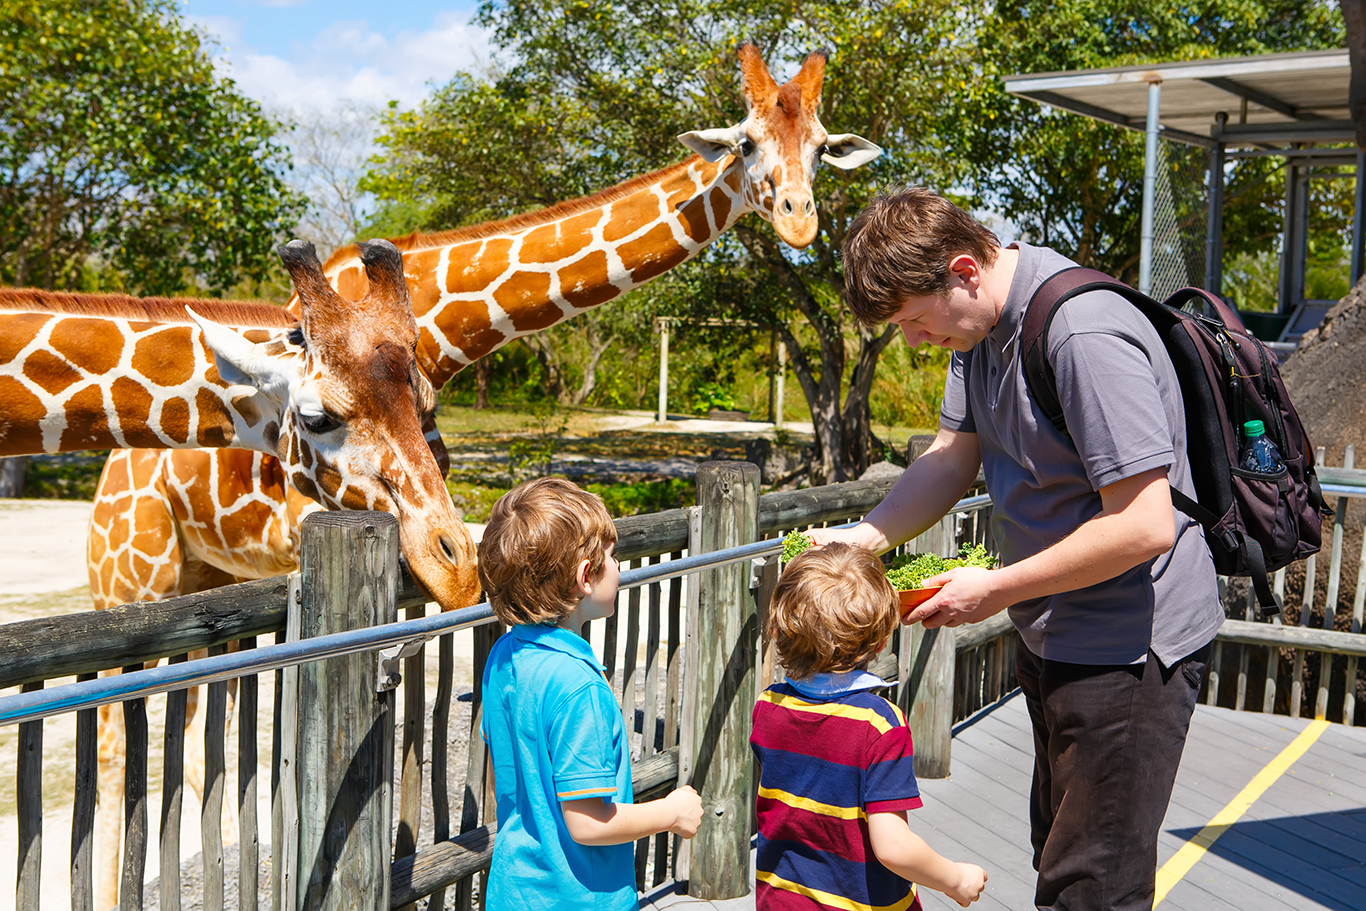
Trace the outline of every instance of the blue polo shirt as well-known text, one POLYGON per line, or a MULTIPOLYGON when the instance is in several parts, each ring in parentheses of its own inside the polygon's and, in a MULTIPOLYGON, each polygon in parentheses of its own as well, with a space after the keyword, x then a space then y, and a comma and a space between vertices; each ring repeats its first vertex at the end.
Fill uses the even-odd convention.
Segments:
POLYGON ((637 909, 632 844, 584 847, 573 840, 566 829, 560 801, 597 797, 613 802, 633 802, 628 741, 621 711, 606 680, 603 667, 584 639, 563 629, 542 625, 514 626, 494 643, 484 672, 482 734, 490 750, 495 778, 498 826, 488 882, 486 906, 489 911, 532 908, 637 909))

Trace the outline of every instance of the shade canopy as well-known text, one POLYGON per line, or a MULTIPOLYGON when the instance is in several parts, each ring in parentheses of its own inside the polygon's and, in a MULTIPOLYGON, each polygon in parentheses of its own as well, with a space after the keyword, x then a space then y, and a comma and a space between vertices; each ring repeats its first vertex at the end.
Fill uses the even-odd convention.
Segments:
POLYGON ((1349 58, 1345 49, 1043 73, 1020 74, 1004 77, 1005 91, 1057 108, 1139 131, 1146 131, 1150 83, 1161 82, 1161 138, 1209 147, 1214 144, 1216 116, 1222 112, 1228 115, 1222 138, 1225 146, 1287 147, 1292 142, 1352 142, 1356 136, 1348 114, 1349 58))

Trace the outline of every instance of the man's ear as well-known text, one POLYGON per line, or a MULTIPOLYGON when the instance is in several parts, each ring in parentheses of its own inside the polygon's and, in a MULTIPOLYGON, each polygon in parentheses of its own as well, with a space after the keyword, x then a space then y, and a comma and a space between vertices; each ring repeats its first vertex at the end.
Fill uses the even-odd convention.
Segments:
POLYGON ((980 286, 981 278, 981 271, 979 262, 970 254, 963 253, 953 257, 948 264, 948 272, 957 277, 968 290, 975 290, 980 286))

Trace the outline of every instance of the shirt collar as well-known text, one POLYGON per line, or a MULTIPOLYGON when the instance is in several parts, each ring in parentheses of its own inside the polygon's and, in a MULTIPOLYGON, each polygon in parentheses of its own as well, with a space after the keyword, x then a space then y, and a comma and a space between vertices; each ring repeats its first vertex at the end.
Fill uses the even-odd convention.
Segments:
POLYGON ((878 676, 862 669, 839 673, 815 673, 808 677, 799 679, 789 678, 786 682, 803 695, 816 698, 825 698, 890 686, 887 682, 878 676))
POLYGON ((1017 335, 1021 327, 1026 306, 1033 290, 1039 283, 1036 279, 1042 262, 1041 249, 1021 241, 1014 244, 1019 251, 1019 257, 1006 300, 996 323, 988 334, 988 338, 999 350, 1004 350, 1017 335))
POLYGON ((588 662, 596 669, 605 673, 605 668, 584 638, 560 627, 543 624, 534 625, 512 625, 507 632, 523 641, 545 648, 561 652, 588 662))

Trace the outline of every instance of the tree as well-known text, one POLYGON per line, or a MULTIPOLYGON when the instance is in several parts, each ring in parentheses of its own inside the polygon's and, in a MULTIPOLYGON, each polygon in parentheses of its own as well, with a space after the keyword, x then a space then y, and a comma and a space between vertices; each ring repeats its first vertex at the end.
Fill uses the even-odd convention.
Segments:
POLYGON ((302 202, 281 180, 288 166, 287 150, 275 139, 277 126, 227 80, 216 77, 202 35, 181 25, 171 0, 0 0, 0 281, 68 290, 111 285, 142 293, 169 294, 202 286, 220 292, 242 277, 263 274, 273 262, 272 250, 294 224, 302 202))
POLYGON ((362 226, 368 216, 365 196, 359 185, 372 152, 377 112, 350 102, 327 110, 312 109, 291 111, 285 118, 291 125, 289 142, 294 154, 294 167, 287 183, 308 202, 296 230, 297 235, 312 242, 322 251, 330 251, 361 238, 362 226))
MULTIPOLYGON (((944 0, 861 3, 784 0, 640 0, 517 0, 481 5, 480 19, 516 65, 488 78, 459 75, 416 112, 390 112, 380 142, 387 155, 366 182, 382 203, 419 217, 423 227, 450 227, 552 205, 680 159, 677 133, 736 123, 743 115, 734 49, 741 39, 754 39, 775 72, 790 72, 796 61, 820 47, 830 49, 820 118, 832 131, 857 133, 884 147, 875 164, 848 173, 823 170, 816 189, 821 230, 811 248, 798 252, 783 246, 766 223, 751 215, 694 261, 643 288, 662 307, 749 320, 779 329, 816 422, 818 458, 816 480, 842 480, 857 474, 875 456, 868 402, 875 363, 893 334, 856 327, 845 309, 838 251, 849 222, 878 184, 907 179, 951 187, 956 172, 952 138, 943 131, 943 98, 961 90, 970 75, 970 55, 958 8, 944 0)), ((611 319, 642 300, 613 303, 611 319)))
MULTIPOLYGON (((986 203, 1012 221, 1026 239, 1049 245, 1080 262, 1134 282, 1138 271, 1144 140, 1141 134, 1004 94, 1001 77, 1008 75, 1343 46, 1342 22, 1330 0, 1181 0, 1166 6, 1123 0, 1002 0, 977 23, 982 69, 969 102, 961 108, 961 134, 971 142, 975 187, 986 203)), ((1225 241, 1229 255, 1268 250, 1280 233, 1274 163, 1256 160, 1235 162, 1226 190, 1225 241)), ((1202 150, 1177 151, 1176 156, 1203 156, 1202 150)))

